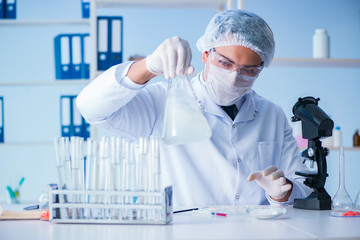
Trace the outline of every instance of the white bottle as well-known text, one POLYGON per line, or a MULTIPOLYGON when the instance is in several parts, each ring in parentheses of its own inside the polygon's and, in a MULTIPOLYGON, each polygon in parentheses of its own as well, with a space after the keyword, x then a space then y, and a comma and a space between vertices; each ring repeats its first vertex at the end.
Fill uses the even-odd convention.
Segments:
POLYGON ((338 126, 334 129, 333 134, 333 147, 336 148, 340 148, 338 147, 342 146, 342 135, 341 128, 338 126))
POLYGON ((313 37, 313 58, 329 58, 329 38, 325 29, 315 29, 315 33, 313 37))

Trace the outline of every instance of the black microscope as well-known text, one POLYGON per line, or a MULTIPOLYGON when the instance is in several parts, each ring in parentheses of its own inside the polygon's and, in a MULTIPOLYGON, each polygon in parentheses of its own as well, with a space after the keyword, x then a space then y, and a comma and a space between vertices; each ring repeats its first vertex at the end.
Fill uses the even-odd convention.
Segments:
POLYGON ((309 160, 317 163, 317 172, 300 172, 296 171, 295 174, 306 177, 304 184, 313 189, 313 192, 307 197, 303 199, 295 199, 293 208, 316 210, 331 210, 331 198, 324 188, 327 175, 328 177, 327 170, 326 157, 330 151, 326 148, 323 148, 320 138, 332 136, 332 130, 334 126, 334 122, 330 118, 318 105, 319 98, 315 99, 314 97, 305 97, 303 98, 299 98, 292 110, 294 115, 291 119, 292 122, 301 121, 302 131, 302 136, 304 139, 308 139, 308 148, 301 153, 301 156, 305 159, 303 163, 307 160, 309 160))

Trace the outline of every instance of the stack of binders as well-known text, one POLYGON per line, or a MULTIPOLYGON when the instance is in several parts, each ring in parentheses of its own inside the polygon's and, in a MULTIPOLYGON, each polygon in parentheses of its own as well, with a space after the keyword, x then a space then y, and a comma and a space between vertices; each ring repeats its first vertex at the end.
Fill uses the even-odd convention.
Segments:
POLYGON ((0 97, 0 143, 3 143, 4 141, 4 101, 3 97, 0 97))
POLYGON ((0 19, 15 19, 16 17, 16 0, 0 0, 0 19))
POLYGON ((122 63, 123 57, 123 18, 120 16, 99 16, 97 19, 97 30, 98 28, 97 36, 97 40, 98 44, 97 48, 98 56, 97 55, 98 61, 98 70, 102 71, 106 70, 112 66, 117 64, 122 63))
POLYGON ((60 34, 56 36, 54 40, 55 50, 55 59, 56 79, 89 79, 89 47, 89 34, 82 34, 60 34))
POLYGON ((60 97, 60 111, 61 133, 61 137, 67 137, 76 136, 84 138, 85 140, 90 137, 90 133, 89 128, 90 126, 81 115, 76 106, 76 95, 65 95, 60 97))

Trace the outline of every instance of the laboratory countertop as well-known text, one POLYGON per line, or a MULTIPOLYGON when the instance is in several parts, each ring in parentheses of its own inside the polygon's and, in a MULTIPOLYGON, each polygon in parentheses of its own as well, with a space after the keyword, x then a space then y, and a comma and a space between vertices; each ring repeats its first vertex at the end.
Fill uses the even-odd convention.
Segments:
POLYGON ((329 211, 319 211, 295 209, 288 206, 287 213, 275 220, 260 220, 250 215, 244 214, 228 215, 227 217, 208 214, 201 214, 193 212, 186 212, 174 214, 172 223, 165 225, 132 225, 88 224, 65 224, 36 220, 4 220, 0 221, 0 240, 32 239, 41 240, 55 240, 60 239, 73 240, 85 239, 89 240, 96 239, 104 239, 108 240, 117 239, 164 239, 168 240, 173 239, 360 239, 360 217, 333 217, 329 216, 329 211))

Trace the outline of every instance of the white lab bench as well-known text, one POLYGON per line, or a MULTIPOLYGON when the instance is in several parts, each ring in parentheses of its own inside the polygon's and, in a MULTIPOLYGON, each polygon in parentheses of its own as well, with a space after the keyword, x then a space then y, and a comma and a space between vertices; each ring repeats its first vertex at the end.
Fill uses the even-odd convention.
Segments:
POLYGON ((360 239, 360 217, 343 218, 339 217, 329 217, 329 211, 300 210, 288 206, 287 213, 276 220, 260 220, 246 214, 236 215, 230 215, 226 217, 188 212, 174 214, 173 223, 166 225, 133 225, 87 224, 67 224, 53 223, 45 221, 31 220, 6 220, 0 221, 0 240, 21 240, 25 239, 30 240, 34 239, 39 240, 55 240, 59 239, 74 240, 84 239, 88 240, 103 239, 107 240, 118 239, 164 239, 168 240, 173 239, 360 239))

